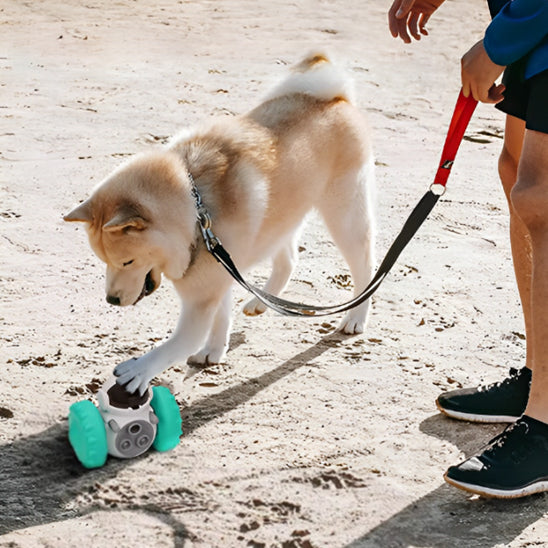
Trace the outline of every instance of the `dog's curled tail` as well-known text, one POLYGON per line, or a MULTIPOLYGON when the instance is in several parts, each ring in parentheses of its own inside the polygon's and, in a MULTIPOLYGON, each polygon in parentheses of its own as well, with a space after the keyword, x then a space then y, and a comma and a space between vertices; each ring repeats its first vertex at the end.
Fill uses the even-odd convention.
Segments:
POLYGON ((294 67, 291 75, 278 86, 268 95, 267 100, 293 93, 303 93, 326 101, 338 99, 353 103, 355 95, 353 82, 347 73, 339 66, 332 62, 327 54, 318 52, 309 55, 294 67))

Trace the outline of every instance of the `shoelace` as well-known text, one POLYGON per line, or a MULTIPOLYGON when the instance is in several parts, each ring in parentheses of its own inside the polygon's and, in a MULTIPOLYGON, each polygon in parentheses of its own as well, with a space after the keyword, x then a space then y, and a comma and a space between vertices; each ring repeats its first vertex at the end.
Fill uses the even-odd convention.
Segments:
POLYGON ((516 381, 521 377, 522 373, 522 369, 512 368, 511 367, 509 371, 509 377, 505 378, 504 380, 493 383, 486 385, 480 385, 478 388, 478 392, 485 392, 490 390, 494 388, 498 388, 504 386, 508 386, 512 383, 516 381))
POLYGON ((525 437, 529 431, 529 425, 523 420, 509 425, 499 434, 490 440, 482 454, 483 456, 487 458, 489 463, 496 458, 501 451, 506 449, 505 444, 506 440, 512 435, 520 435, 521 437, 520 444, 511 452, 509 456, 513 461, 517 463, 530 453, 534 445, 531 440, 526 440, 525 437))

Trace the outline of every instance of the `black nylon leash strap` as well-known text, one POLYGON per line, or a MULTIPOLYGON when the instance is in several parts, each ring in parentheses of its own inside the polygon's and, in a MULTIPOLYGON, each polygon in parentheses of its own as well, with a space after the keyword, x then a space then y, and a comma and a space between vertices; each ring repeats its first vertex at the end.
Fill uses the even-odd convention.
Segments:
POLYGON ((289 316, 324 316, 346 311, 359 305, 371 297, 376 291, 402 252, 429 214, 437 202, 440 196, 429 190, 418 203, 410 215, 399 234, 391 246, 371 282, 360 294, 351 300, 339 305, 318 306, 299 303, 290 301, 274 296, 247 282, 239 272, 226 249, 219 242, 212 246, 211 253, 225 268, 237 282, 266 305, 281 314, 289 316))

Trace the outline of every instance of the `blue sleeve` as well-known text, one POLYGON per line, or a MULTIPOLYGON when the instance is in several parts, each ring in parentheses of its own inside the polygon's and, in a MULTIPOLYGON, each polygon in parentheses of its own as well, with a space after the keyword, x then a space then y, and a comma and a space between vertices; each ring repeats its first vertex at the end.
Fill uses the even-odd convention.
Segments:
POLYGON ((508 65, 523 57, 532 50, 548 35, 548 0, 512 0, 506 4, 502 10, 496 15, 486 30, 483 44, 489 57, 494 63, 504 66, 508 65))

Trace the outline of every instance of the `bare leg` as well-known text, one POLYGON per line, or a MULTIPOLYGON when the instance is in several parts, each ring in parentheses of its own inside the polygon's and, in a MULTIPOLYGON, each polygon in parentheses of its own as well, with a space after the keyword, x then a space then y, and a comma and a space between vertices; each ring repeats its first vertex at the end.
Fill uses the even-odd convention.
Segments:
MULTIPOLYGON (((526 130, 518 167, 517 180, 511 192, 511 212, 520 218, 529 235, 531 253, 524 256, 533 258, 529 289, 521 293, 523 298, 529 290, 530 297, 528 309, 529 321, 528 355, 533 367, 529 396, 524 414, 498 436, 492 439, 483 451, 448 469, 444 477, 447 482, 462 489, 482 495, 500 498, 515 498, 548 490, 548 447, 546 443, 548 439, 548 317, 546 305, 548 301, 548 134, 526 130)), ((514 260, 519 256, 518 242, 514 241, 512 245, 514 260)), ((520 265, 516 263, 516 274, 519 282, 520 265)))
POLYGON ((504 146, 499 159, 499 174, 508 202, 510 214, 510 241, 516 280, 521 302, 524 319, 527 345, 526 354, 526 367, 533 369, 532 350, 532 341, 533 335, 531 327, 531 273, 532 269, 531 240, 528 229, 514 209, 510 196, 518 176, 518 166, 522 151, 525 128, 525 121, 511 116, 507 116, 505 132, 504 146))
POLYGON ((531 296, 530 302, 532 339, 528 341, 532 353, 533 373, 530 394, 525 414, 548 424, 548 315, 547 311, 548 295, 548 134, 526 130, 518 171, 518 179, 511 196, 513 206, 527 228, 531 237, 532 257, 531 296))

